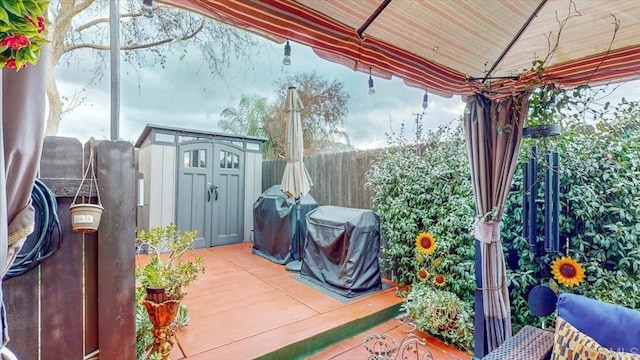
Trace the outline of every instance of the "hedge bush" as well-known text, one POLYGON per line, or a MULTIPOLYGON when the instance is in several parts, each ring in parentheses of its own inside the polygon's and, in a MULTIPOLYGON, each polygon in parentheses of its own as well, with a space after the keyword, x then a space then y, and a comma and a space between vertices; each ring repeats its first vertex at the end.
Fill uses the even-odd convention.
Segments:
MULTIPOLYGON (((633 308, 640 308, 640 104, 624 100, 616 106, 606 103, 595 110, 592 105, 597 98, 590 89, 580 88, 569 92, 557 92, 557 99, 547 96, 545 106, 563 128, 562 134, 551 140, 524 139, 519 159, 521 163, 527 161, 532 145, 537 145, 541 153, 544 149, 558 150, 561 158, 560 235, 563 245, 570 244, 567 253, 585 267, 587 278, 582 285, 569 289, 561 287, 558 291, 568 291, 633 308), (590 113, 592 125, 585 125, 585 113, 590 113)), ((438 243, 435 256, 442 259, 440 271, 448 275, 446 290, 454 293, 466 303, 473 304, 474 245, 471 229, 473 224, 474 208, 466 150, 461 122, 425 133, 426 146, 413 145, 400 136, 390 137, 391 147, 382 152, 368 173, 368 187, 374 190, 374 208, 380 216, 383 240, 383 264, 393 274, 393 280, 401 284, 410 284, 416 282, 416 272, 422 265, 415 260, 415 237, 422 230, 432 234, 438 243)), ((561 254, 548 253, 537 259, 522 234, 522 171, 518 167, 505 208, 501 233, 509 265, 508 274, 514 329, 518 329, 526 324, 541 325, 547 319, 539 319, 529 312, 526 300, 531 287, 550 281, 550 262, 561 254)), ((539 108, 539 100, 534 93, 531 103, 539 108)))
POLYGON ((374 192, 373 205, 380 217, 382 237, 387 245, 382 249, 384 268, 392 270, 393 280, 402 285, 413 283, 416 279, 416 271, 422 266, 417 260, 415 254, 416 236, 423 231, 434 236, 437 243, 436 253, 432 257, 441 259, 439 271, 447 276, 446 290, 452 291, 466 301, 472 301, 475 288, 473 273, 474 265, 474 247, 471 229, 475 213, 464 138, 461 123, 457 122, 454 126, 444 126, 426 134, 427 144, 422 146, 409 143, 400 136, 389 140, 397 145, 387 148, 374 162, 367 176, 367 184, 374 192))

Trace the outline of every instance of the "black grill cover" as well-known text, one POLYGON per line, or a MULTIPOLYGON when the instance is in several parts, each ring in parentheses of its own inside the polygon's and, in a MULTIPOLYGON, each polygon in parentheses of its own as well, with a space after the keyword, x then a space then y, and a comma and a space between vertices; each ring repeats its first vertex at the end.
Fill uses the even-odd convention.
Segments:
POLYGON ((301 272, 302 277, 346 297, 355 297, 362 293, 382 289, 382 284, 378 259, 380 243, 380 228, 378 215, 370 210, 348 208, 333 206, 320 206, 308 214, 306 219, 307 227, 307 236, 301 272))
MULTIPOLYGON (((295 200, 287 198, 281 190, 280 185, 274 185, 259 196, 253 207, 254 238, 252 252, 277 264, 285 264, 293 260, 300 260, 297 251, 298 244, 304 246, 303 242, 306 229, 305 221, 296 221, 297 215, 295 200)), ((300 199, 300 215, 301 219, 318 206, 314 198, 308 194, 300 199)))

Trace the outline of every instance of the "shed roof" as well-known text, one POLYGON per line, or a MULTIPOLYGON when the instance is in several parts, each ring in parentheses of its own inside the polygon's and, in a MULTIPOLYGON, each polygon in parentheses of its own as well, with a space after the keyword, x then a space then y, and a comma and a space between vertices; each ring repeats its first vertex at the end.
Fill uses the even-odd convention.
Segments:
POLYGON ((230 134, 210 131, 175 127, 162 125, 151 124, 147 124, 143 130, 135 144, 135 147, 138 148, 142 146, 144 142, 150 135, 153 129, 166 131, 186 135, 202 135, 209 136, 216 138, 231 140, 249 140, 252 142, 258 142, 263 143, 267 141, 267 139, 257 137, 242 135, 230 134))

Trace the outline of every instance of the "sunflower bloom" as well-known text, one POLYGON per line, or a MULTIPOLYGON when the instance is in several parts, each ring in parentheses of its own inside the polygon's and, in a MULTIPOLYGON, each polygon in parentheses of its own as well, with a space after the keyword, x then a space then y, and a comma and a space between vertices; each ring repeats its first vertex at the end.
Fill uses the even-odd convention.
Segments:
POLYGON ((416 274, 417 274, 418 279, 422 281, 426 281, 428 279, 429 275, 429 274, 425 269, 421 269, 419 270, 418 270, 416 274))
POLYGON ((419 234, 416 238, 416 244, 417 250, 421 253, 425 255, 430 255, 434 253, 436 246, 436 241, 434 237, 430 234, 424 232, 419 234))
POLYGON ((581 264, 575 260, 569 257, 560 257, 553 261, 551 267, 553 278, 560 283, 568 287, 572 287, 578 285, 584 281, 585 277, 585 273, 581 264))
POLYGON ((441 274, 437 274, 434 278, 433 280, 434 284, 441 287, 445 285, 446 284, 446 280, 445 276, 441 274))

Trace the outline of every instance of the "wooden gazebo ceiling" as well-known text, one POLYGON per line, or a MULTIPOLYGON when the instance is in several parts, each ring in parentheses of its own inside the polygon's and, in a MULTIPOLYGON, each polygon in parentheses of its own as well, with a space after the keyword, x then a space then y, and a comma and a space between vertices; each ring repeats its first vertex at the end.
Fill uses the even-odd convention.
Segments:
POLYGON ((162 0, 163 3, 189 9, 281 42, 287 39, 310 46, 322 57, 345 65, 355 70, 370 72, 382 77, 399 76, 409 85, 421 87, 442 95, 469 94, 486 86, 521 86, 529 77, 525 74, 518 81, 494 78, 526 73, 534 60, 544 60, 562 28, 561 35, 555 53, 545 65, 545 80, 570 87, 588 83, 592 85, 640 78, 640 1, 542 0, 261 0, 162 0))

